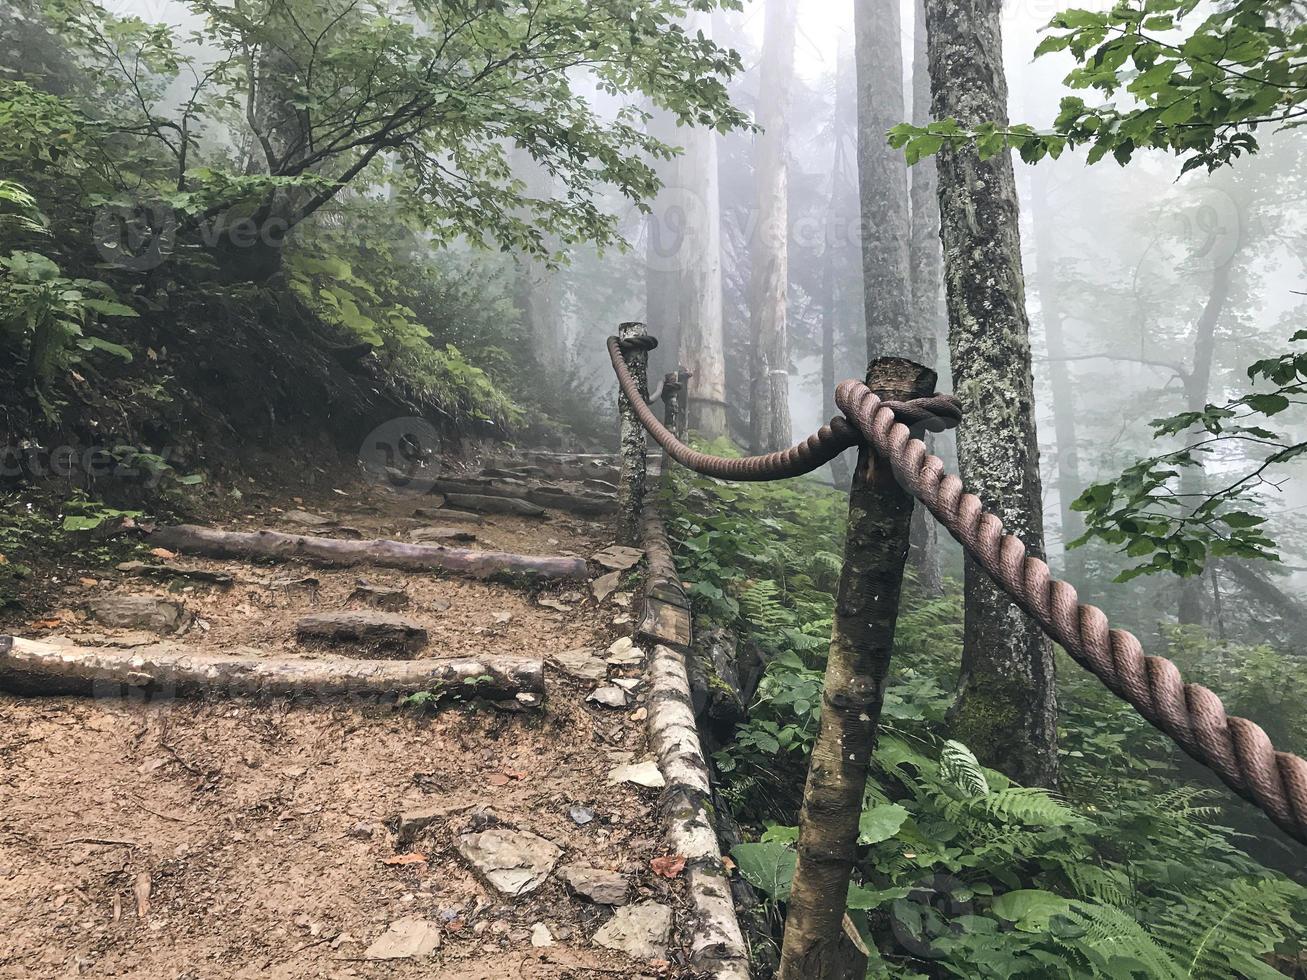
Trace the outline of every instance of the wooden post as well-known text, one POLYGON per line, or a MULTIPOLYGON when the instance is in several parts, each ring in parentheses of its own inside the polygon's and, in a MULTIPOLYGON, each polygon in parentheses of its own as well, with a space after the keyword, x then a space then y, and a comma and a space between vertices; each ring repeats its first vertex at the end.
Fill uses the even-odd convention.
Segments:
MULTIPOLYGON (((677 372, 665 373, 661 391, 664 410, 664 426, 675 435, 682 426, 682 404, 683 388, 680 376, 677 372)), ((660 477, 662 486, 666 487, 670 485, 672 460, 664 451, 660 464, 660 477)))
MULTIPOLYGON (((633 407, 619 389, 621 475, 618 493, 618 537, 621 544, 638 547, 641 535, 641 520, 647 474, 646 435, 633 407)), ((626 322, 619 325, 618 335, 626 362, 636 382, 640 396, 647 401, 648 393, 647 369, 649 346, 639 346, 648 343, 649 337, 645 324, 638 322, 626 322), (630 341, 636 342, 631 347, 625 346, 630 341)))
MULTIPOLYGON (((820 729, 812 754, 801 813, 797 865, 787 912, 779 980, 863 980, 868 954, 845 921, 845 901, 855 856, 862 801, 872 752, 874 748, 895 631, 903 572, 909 548, 913 498, 899 486, 890 465, 862 446, 852 484, 847 536, 824 686, 820 729)), ((870 363, 865 383, 881 397, 904 400, 933 394, 937 378, 934 371, 901 358, 881 358, 870 363)))
POLYGON ((674 431, 678 439, 684 442, 688 434, 688 400, 689 384, 692 374, 684 365, 678 366, 677 378, 679 386, 677 397, 678 413, 678 426, 674 431))

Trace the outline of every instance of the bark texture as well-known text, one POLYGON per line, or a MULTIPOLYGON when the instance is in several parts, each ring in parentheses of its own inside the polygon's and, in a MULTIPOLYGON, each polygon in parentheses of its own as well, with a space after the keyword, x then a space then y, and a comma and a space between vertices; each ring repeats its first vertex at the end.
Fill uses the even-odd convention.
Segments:
MULTIPOLYGON (((780 970, 780 980, 827 980, 834 977, 861 976, 842 931, 846 896, 856 851, 861 806, 885 690, 899 606, 901 584, 908 551, 913 498, 900 487, 889 464, 862 447, 851 493, 847 536, 824 686, 820 729, 812 753, 800 819, 798 858, 787 914, 780 970)), ((934 371, 902 359, 886 358, 871 363, 866 383, 882 397, 905 399, 933 394, 936 378, 934 371)))
POLYGON ((766 0, 758 114, 763 131, 757 138, 757 228, 751 251, 751 328, 750 438, 752 453, 761 454, 788 447, 792 441, 788 392, 789 347, 787 326, 789 214, 788 205, 788 117, 791 110, 796 38, 796 0, 766 0))
POLYGON ((300 560, 328 566, 350 566, 364 564, 420 571, 447 571, 482 579, 527 580, 584 579, 588 575, 586 562, 576 558, 537 556, 412 544, 387 540, 360 541, 288 534, 274 531, 229 532, 189 525, 158 528, 149 537, 151 543, 174 551, 216 558, 281 560, 300 560))
MULTIPOLYGON (((1043 549, 1042 503, 1033 400, 1033 381, 1019 237, 1017 196, 1011 158, 1006 152, 981 162, 973 146, 946 145, 939 155, 939 193, 952 374, 966 413, 957 435, 961 479, 1038 555, 1043 549)), ((966 564, 964 648, 959 695, 951 717, 954 735, 973 749, 981 760, 1027 785, 1048 786, 1056 781, 1056 708, 1051 644, 972 561, 966 564)), ((928 51, 935 118, 955 117, 965 126, 992 120, 1006 126, 1007 87, 1003 68, 999 0, 926 0, 928 51)))
MULTIPOLYGON (((647 440, 645 431, 636 414, 634 407, 619 388, 618 396, 621 431, 620 436, 621 474, 618 486, 618 539, 623 544, 633 546, 638 544, 641 536, 641 523, 647 479, 647 440)), ((648 351, 632 349, 625 354, 625 360, 637 385, 641 398, 648 399, 648 351)), ((621 341, 645 340, 648 335, 644 323, 627 322, 619 325, 618 336, 621 341)))
MULTIPOLYGON (((707 439, 720 438, 728 434, 723 326, 723 295, 721 257, 721 230, 717 133, 710 129, 695 127, 677 130, 685 152, 677 161, 676 188, 684 213, 684 240, 677 253, 680 278, 678 317, 681 328, 681 362, 691 373, 687 402, 689 426, 707 439)), ((705 37, 711 37, 711 14, 693 11, 687 18, 686 28, 692 35, 701 30, 705 37)))
MULTIPOLYGON (((921 362, 939 371, 939 344, 944 332, 942 266, 937 167, 934 155, 919 160, 909 171, 911 224, 909 251, 911 282, 912 329, 923 345, 921 362)), ((914 511, 911 560, 923 592, 928 595, 942 595, 943 587, 938 524, 923 507, 914 511)), ((931 121, 931 93, 926 34, 924 0, 914 0, 911 118, 914 125, 924 126, 931 121)), ((928 433, 924 436, 928 446, 934 452, 935 437, 928 433)))
POLYGON ((300 659, 203 653, 195 649, 166 644, 130 651, 105 648, 83 648, 0 636, 0 688, 22 695, 118 697, 132 695, 158 697, 211 697, 250 696, 334 698, 351 696, 390 699, 420 692, 460 692, 468 696, 514 699, 527 707, 543 704, 544 674, 541 660, 489 657, 410 661, 363 661, 341 657, 300 659))

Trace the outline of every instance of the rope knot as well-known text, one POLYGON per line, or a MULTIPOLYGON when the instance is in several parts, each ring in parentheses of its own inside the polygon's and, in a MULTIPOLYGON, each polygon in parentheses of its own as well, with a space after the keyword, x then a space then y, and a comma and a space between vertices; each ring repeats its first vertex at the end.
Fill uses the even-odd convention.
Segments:
POLYGON ((901 401, 886 400, 881 402, 882 406, 887 407, 894 411, 897 420, 911 428, 921 427, 932 432, 938 432, 957 427, 962 419, 962 407, 960 402, 955 396, 947 394, 939 394, 931 396, 901 401))
POLYGON ((617 340, 618 346, 624 356, 638 352, 648 352, 657 348, 659 343, 656 337, 648 335, 617 340))

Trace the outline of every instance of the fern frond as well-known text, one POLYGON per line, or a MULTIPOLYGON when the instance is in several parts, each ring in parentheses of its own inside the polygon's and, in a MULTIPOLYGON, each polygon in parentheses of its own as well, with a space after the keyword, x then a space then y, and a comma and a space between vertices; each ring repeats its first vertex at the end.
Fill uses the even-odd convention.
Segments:
POLYGON ((939 764, 939 774, 941 779, 956 787, 971 797, 987 797, 990 793, 990 786, 983 767, 969 748, 962 743, 954 740, 947 740, 941 750, 939 764))

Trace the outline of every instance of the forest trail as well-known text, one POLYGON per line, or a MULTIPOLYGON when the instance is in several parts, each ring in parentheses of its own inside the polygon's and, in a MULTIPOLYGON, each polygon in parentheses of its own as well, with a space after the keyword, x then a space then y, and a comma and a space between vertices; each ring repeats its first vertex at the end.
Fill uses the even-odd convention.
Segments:
MULTIPOLYGON (((99 976, 154 978, 579 977, 665 975, 680 956, 674 937, 666 953, 647 948, 633 959, 596 941, 623 930, 611 923, 633 913, 657 926, 685 904, 684 882, 655 874, 650 861, 667 854, 655 808, 658 790, 610 780, 613 769, 649 758, 642 692, 636 688, 620 709, 585 701, 603 676, 640 678, 642 667, 605 665, 610 645, 632 632, 629 590, 598 600, 586 581, 530 589, 429 573, 177 557, 158 580, 120 569, 86 569, 70 583, 50 583, 48 612, 0 627, 21 637, 121 649, 166 641, 210 653, 252 648, 264 655, 312 658, 317 650, 296 640, 298 621, 306 615, 367 608, 356 591, 397 592, 386 604, 428 632, 417 659, 494 654, 547 660, 544 709, 451 703, 437 708, 354 702, 230 699, 168 700, 0 697, 0 978, 99 976), (167 637, 97 622, 88 610, 96 599, 143 595, 184 605, 182 630, 167 637), (536 867, 510 882, 525 893, 506 896, 472 865, 492 851, 523 846, 536 867), (182 578, 180 569, 229 575, 227 586, 182 578), (570 659, 572 674, 550 658, 579 649, 570 659), (577 876, 574 865, 604 873, 577 876)), ((364 484, 276 498, 250 494, 221 527, 414 541, 446 526, 476 537, 464 547, 588 558, 612 543, 609 520, 550 510, 544 519, 501 514, 450 520, 437 509, 438 495, 407 496, 364 484)))

